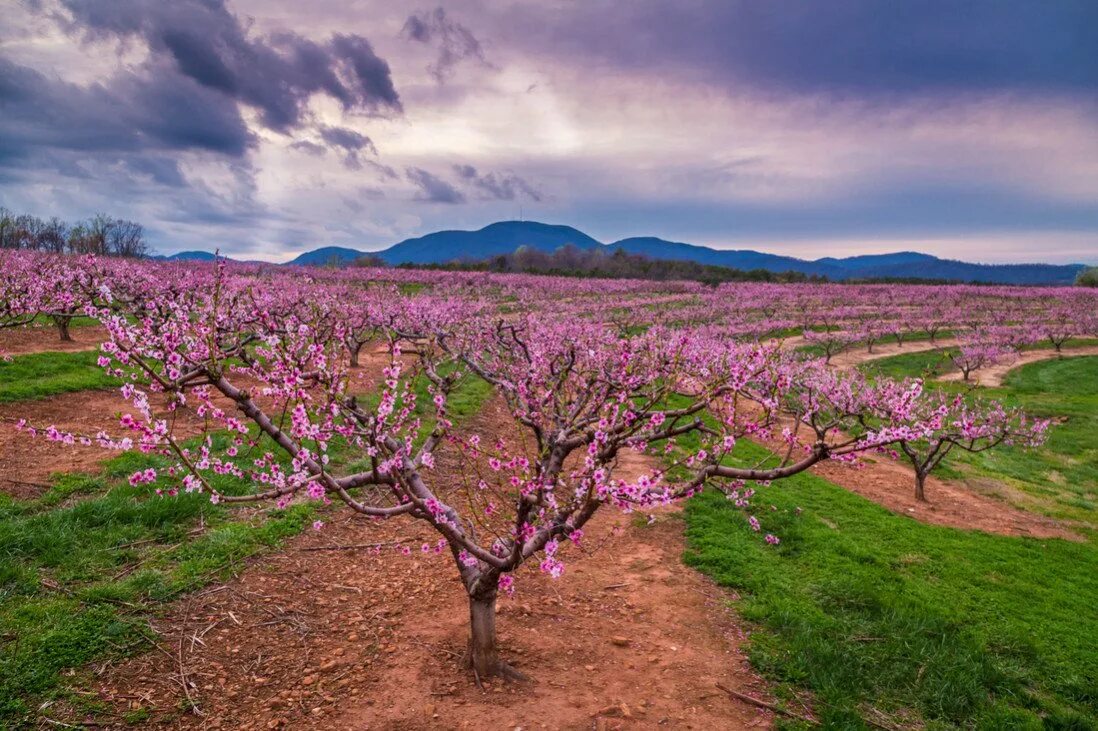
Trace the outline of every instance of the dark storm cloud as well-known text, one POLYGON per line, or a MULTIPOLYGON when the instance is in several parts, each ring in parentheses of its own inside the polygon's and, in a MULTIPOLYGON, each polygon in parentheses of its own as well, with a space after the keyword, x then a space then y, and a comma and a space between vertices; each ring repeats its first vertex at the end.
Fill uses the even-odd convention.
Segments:
MULTIPOLYGON (((109 61, 114 40, 125 48, 148 49, 148 54, 88 81, 72 82, 64 71, 44 72, 25 60, 0 56, 0 180, 5 200, 30 208, 46 205, 42 213, 78 217, 92 210, 107 210, 143 221, 152 234, 161 224, 186 236, 206 225, 242 242, 258 221, 275 222, 279 215, 257 201, 256 170, 250 153, 259 145, 256 125, 296 137, 318 135, 320 140, 297 139, 292 146, 316 154, 332 148, 348 167, 358 169, 369 163, 358 156, 375 152, 371 139, 349 128, 320 125, 308 110, 314 95, 328 95, 349 113, 390 116, 403 112, 387 63, 360 34, 336 33, 316 41, 291 31, 261 35, 220 0, 58 0, 54 3, 26 3, 25 9, 55 23, 58 30, 83 43, 81 53, 109 61)), ((377 174, 397 176, 389 167, 377 174)))
POLYGON ((250 37, 240 19, 229 11, 222 0, 175 0, 171 2, 145 2, 141 0, 62 0, 74 19, 69 31, 90 39, 139 37, 146 42, 155 57, 171 59, 179 73, 198 84, 258 110, 264 125, 284 133, 302 124, 307 100, 315 93, 326 93, 339 100, 344 108, 374 113, 399 111, 401 106, 387 63, 377 56, 368 40, 360 36, 337 34, 321 44, 289 31, 261 37, 250 37))
POLYGON ((168 157, 160 156, 146 156, 132 156, 126 159, 123 164, 129 172, 138 178, 144 177, 157 184, 169 187, 184 187, 186 182, 177 161, 168 157))
POLYGON ((542 194, 533 186, 522 178, 512 173, 499 174, 495 173, 480 174, 473 165, 454 165, 454 171, 463 181, 477 189, 484 197, 497 200, 513 200, 517 197, 523 196, 534 202, 539 202, 543 200, 542 194))
POLYGON ((290 148, 304 152, 307 154, 318 157, 322 156, 327 152, 327 148, 322 145, 306 140, 298 140, 289 145, 290 148))
POLYGON ((628 69, 645 69, 662 75, 674 70, 700 76, 717 83, 799 91, 818 90, 852 93, 907 92, 932 89, 1093 91, 1098 88, 1098 4, 1090 0, 1059 0, 1055 2, 1003 2, 999 0, 884 2, 877 0, 832 0, 824 3, 799 0, 642 0, 624 3, 597 1, 571 6, 573 12, 561 13, 556 6, 534 5, 519 7, 494 27, 507 29, 529 49, 559 58, 580 57, 628 69))
POLYGON ((162 67, 148 66, 142 74, 122 70, 103 82, 82 86, 45 76, 37 71, 0 58, 0 137, 25 155, 45 149, 91 152, 135 152, 148 149, 159 150, 199 149, 231 156, 241 156, 254 140, 233 102, 186 77, 165 71, 162 67))
POLYGON ((437 47, 438 55, 435 61, 428 66, 428 70, 440 84, 453 74, 455 67, 462 61, 468 59, 474 60, 486 66, 492 66, 485 57, 481 43, 467 27, 451 19, 441 6, 431 11, 420 11, 408 17, 403 28, 403 35, 413 41, 437 47))
POLYGON ((376 149, 372 141, 366 136, 352 129, 329 126, 320 126, 319 131, 322 140, 332 147, 342 152, 344 165, 350 169, 361 169, 362 165, 361 153, 376 154, 376 149))
POLYGON ((376 152, 376 148, 370 138, 352 129, 328 126, 321 126, 320 131, 321 138, 330 145, 341 148, 349 152, 356 152, 364 150, 368 152, 376 152))
POLYGON ((405 170, 407 179, 417 186, 420 190, 415 199, 427 202, 453 204, 465 202, 466 198, 464 194, 450 183, 419 167, 410 167, 405 170))

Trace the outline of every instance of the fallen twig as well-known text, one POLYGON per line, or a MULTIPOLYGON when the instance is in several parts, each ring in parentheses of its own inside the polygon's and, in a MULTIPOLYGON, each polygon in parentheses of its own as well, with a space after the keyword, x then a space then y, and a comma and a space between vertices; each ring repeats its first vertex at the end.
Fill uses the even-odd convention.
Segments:
POLYGON ((729 688, 718 682, 716 687, 733 697, 737 699, 791 718, 797 719, 813 725, 818 725, 819 722, 812 718, 788 710, 754 697, 729 688))
POLYGON ((354 593, 362 594, 362 588, 350 586, 335 584, 331 587, 347 591, 356 592, 354 593))
POLYGON ((48 484, 37 482, 27 481, 4 477, 5 478, 0 478, 9 483, 19 485, 42 488, 47 490, 52 489, 52 486, 48 484))

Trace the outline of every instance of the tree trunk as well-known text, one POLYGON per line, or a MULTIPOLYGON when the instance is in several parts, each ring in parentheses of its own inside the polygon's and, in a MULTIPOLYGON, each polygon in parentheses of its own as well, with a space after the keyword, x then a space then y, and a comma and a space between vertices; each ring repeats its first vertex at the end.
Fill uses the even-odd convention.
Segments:
POLYGON ((362 345, 360 344, 348 344, 348 348, 350 355, 350 365, 353 369, 359 367, 359 355, 362 345))
POLYGON ((61 341, 70 342, 73 340, 69 331, 69 317, 53 317, 58 330, 61 341))
POLYGON ((916 475, 915 496, 917 501, 922 502, 927 502, 925 494, 925 485, 926 475, 922 473, 917 472, 916 475))
POLYGON ((497 592, 493 589, 489 594, 470 596, 470 635, 466 660, 473 672, 478 683, 483 679, 496 676, 511 680, 526 680, 525 676, 505 663, 500 658, 495 624, 497 592))

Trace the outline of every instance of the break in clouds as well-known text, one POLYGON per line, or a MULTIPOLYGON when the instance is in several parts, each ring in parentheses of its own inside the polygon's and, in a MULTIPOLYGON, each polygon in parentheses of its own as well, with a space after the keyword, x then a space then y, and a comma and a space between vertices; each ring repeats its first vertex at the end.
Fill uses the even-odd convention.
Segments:
POLYGON ((649 234, 721 247, 762 249, 809 257, 917 248, 972 259, 1094 261, 1098 256, 1098 52, 1086 32, 1098 24, 1098 8, 1085 2, 1002 7, 999 3, 892 5, 843 0, 822 13, 801 3, 701 2, 446 4, 292 3, 287 0, 28 0, 13 4, 0 31, 0 205, 41 215, 80 218, 102 211, 142 222, 160 251, 218 247, 232 255, 280 260, 324 244, 374 249, 438 228, 473 228, 518 215, 574 225, 602 239, 649 234))

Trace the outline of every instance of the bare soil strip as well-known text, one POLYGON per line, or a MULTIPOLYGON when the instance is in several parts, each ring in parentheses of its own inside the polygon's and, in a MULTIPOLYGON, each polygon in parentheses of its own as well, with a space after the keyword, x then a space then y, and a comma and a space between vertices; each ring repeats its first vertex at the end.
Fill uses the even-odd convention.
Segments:
MULTIPOLYGON (((499 635, 505 657, 534 680, 527 684, 491 682, 480 691, 458 662, 467 640, 468 604, 447 555, 401 555, 392 542, 435 544, 436 534, 409 521, 372 521, 338 512, 326 528, 295 538, 284 551, 254 562, 235 579, 176 603, 153 624, 162 637, 159 649, 102 671, 95 686, 99 696, 120 714, 142 707, 151 710, 150 725, 190 728, 397 729, 734 729, 771 727, 773 713, 729 696, 717 683, 764 701, 769 698, 765 683, 752 672, 740 648, 744 636, 728 606, 730 596, 679 560, 684 547, 680 519, 673 513, 662 514, 652 526, 607 509, 589 525, 582 556, 571 546, 566 576, 554 581, 530 565, 519 574, 515 599, 500 599, 499 635), (367 548, 333 548, 381 544, 379 554, 367 548)), ((477 432, 496 433, 510 421, 494 401, 470 425, 477 432)), ((455 470, 454 455, 441 454, 438 471, 455 470)), ((646 469, 645 457, 630 455, 626 469, 646 469)))
MULTIPOLYGON (((41 399, 0 403, 0 491, 21 498, 35 497, 47 489, 50 476, 55 473, 97 473, 102 461, 114 454, 97 446, 68 446, 49 441, 43 436, 33 437, 15 427, 21 418, 36 427, 55 425, 58 429, 82 435, 93 435, 102 430, 116 437, 128 436, 119 426, 118 413, 133 410, 117 389, 74 392, 41 399)), ((182 436, 197 434, 201 429, 202 423, 191 411, 179 410, 176 417, 175 434, 182 436)))
POLYGON ((55 327, 43 325, 0 329, 0 357, 23 355, 42 352, 71 352, 97 349, 107 336, 106 329, 98 324, 71 328, 70 333, 73 341, 61 341, 55 327))
MULTIPOLYGON (((973 372, 970 376, 970 380, 975 384, 986 387, 996 387, 1001 386, 1008 373, 1015 369, 1031 363, 1063 357, 1098 355, 1098 346, 1084 346, 1072 348, 1064 348, 1062 354, 1058 354, 1052 349, 1045 349, 1024 351, 1010 361, 998 364, 973 372)), ((942 376, 939 380, 946 381, 962 381, 962 375, 959 370, 942 376)))

